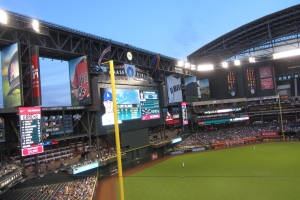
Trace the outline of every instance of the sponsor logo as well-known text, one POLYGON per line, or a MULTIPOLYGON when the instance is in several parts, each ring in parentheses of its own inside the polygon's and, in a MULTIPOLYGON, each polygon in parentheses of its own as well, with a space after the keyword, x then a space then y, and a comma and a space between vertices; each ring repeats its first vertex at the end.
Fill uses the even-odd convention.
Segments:
POLYGON ((151 155, 151 159, 154 160, 158 158, 158 154, 156 153, 155 153, 151 155))
POLYGON ((191 150, 193 151, 191 152, 203 151, 206 149, 204 148, 196 148, 191 150))
POLYGON ((171 155, 182 154, 185 152, 182 150, 178 151, 170 152, 171 155))

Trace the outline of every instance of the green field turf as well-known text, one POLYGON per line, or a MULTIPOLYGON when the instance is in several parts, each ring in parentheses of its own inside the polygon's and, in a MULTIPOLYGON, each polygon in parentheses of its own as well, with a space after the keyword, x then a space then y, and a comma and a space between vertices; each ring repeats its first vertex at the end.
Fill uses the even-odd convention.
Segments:
POLYGON ((255 144, 256 148, 254 151, 254 145, 240 147, 199 153, 185 154, 178 156, 174 156, 170 159, 125 178, 124 182, 125 200, 131 200, 169 199, 174 200, 198 199, 213 200, 225 199, 228 200, 246 199, 253 200, 285 200, 300 199, 300 142, 295 142, 281 143, 275 143, 255 144), (184 161, 185 167, 181 166, 184 161))

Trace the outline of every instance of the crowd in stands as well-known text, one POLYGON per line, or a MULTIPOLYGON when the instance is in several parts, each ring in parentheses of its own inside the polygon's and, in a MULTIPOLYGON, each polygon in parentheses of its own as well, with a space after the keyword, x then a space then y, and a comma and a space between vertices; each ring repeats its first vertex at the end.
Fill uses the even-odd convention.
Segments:
MULTIPOLYGON (((258 133, 262 131, 277 131, 281 132, 282 130, 282 125, 279 123, 265 123, 261 124, 254 124, 250 126, 258 133)), ((284 132, 296 132, 300 131, 300 123, 283 123, 283 128, 284 132)))
MULTIPOLYGON (((90 164, 94 162, 100 162, 100 167, 102 162, 112 159, 116 159, 117 155, 116 152, 115 147, 112 147, 108 149, 106 148, 101 148, 101 152, 100 155, 97 154, 93 156, 93 153, 92 156, 87 155, 83 158, 80 158, 79 161, 73 164, 68 165, 66 164, 61 165, 61 168, 65 168, 67 171, 74 168, 79 167, 90 164)), ((122 150, 121 153, 123 153, 122 150)))
POLYGON ((10 190, 5 193, 1 195, 1 199, 10 200, 18 199, 27 200, 41 200, 39 199, 48 200, 86 200, 90 200, 93 194, 96 182, 96 177, 88 177, 83 179, 70 182, 54 184, 25 188, 21 189, 10 190))
POLYGON ((201 146, 208 145, 212 143, 220 142, 224 142, 233 140, 237 140, 249 138, 252 138, 258 135, 257 134, 251 127, 246 126, 242 126, 242 127, 229 128, 225 128, 217 129, 209 131, 202 131, 195 133, 191 135, 178 145, 179 149, 180 148, 195 146, 201 146))
POLYGON ((0 167, 0 181, 1 181, 7 177, 8 176, 12 175, 19 169, 21 168, 14 164, 6 164, 0 167))

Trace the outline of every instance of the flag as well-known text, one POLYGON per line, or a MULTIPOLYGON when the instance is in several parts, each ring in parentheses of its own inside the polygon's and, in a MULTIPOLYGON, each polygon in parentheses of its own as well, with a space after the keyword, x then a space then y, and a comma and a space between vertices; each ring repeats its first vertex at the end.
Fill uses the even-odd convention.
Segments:
POLYGON ((103 57, 109 52, 111 51, 111 45, 110 45, 105 49, 104 50, 100 56, 98 62, 98 66, 101 66, 101 62, 103 57))
POLYGON ((160 59, 160 55, 158 54, 157 56, 152 59, 151 64, 155 67, 155 71, 158 71, 159 69, 160 59))

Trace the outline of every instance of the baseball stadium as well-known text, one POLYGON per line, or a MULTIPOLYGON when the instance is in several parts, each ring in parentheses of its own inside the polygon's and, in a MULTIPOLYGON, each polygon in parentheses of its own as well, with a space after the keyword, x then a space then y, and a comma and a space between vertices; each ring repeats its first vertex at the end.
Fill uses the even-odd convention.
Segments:
POLYGON ((262 17, 228 32, 196 50, 184 61, 120 42, 6 10, 0 10, 1 91, 0 100, 0 200, 51 200, 72 199, 93 200, 206 199, 260 199, 264 200, 299 199, 300 167, 300 102, 300 4, 262 17), (68 85, 58 85, 53 81, 49 93, 54 99, 56 87, 65 87, 71 102, 71 106, 43 106, 42 97, 43 80, 49 75, 42 70, 52 67, 56 63, 66 63, 68 71, 64 78, 68 80, 68 85))

